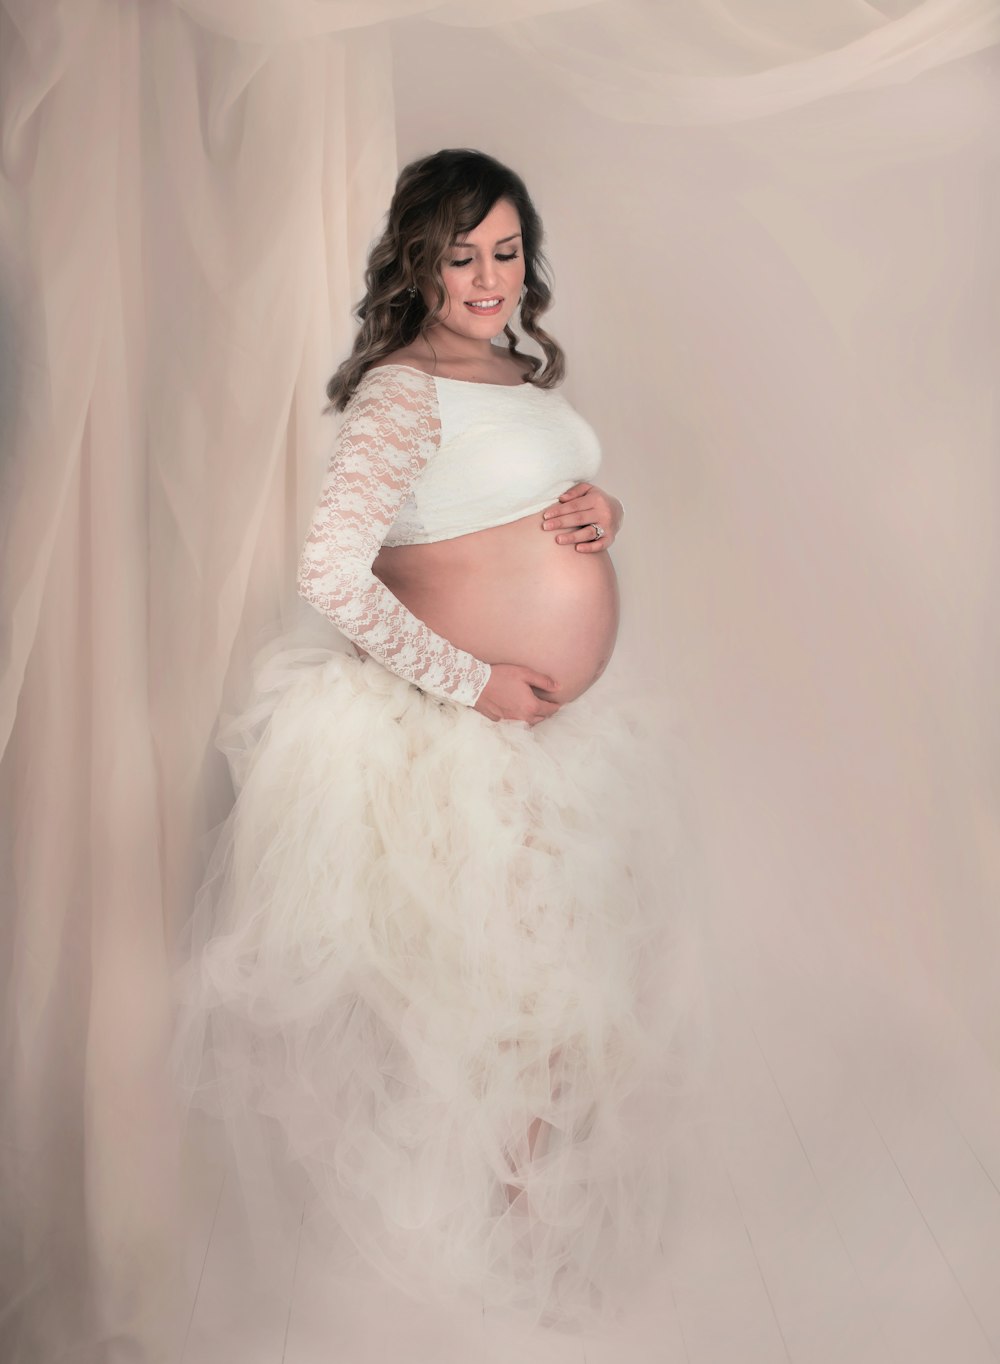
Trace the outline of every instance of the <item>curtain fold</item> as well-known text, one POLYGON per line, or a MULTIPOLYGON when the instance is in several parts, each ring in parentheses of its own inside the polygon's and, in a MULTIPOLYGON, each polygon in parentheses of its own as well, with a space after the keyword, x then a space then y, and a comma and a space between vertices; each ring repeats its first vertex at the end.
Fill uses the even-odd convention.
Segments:
POLYGON ((209 737, 221 703, 223 684, 250 600, 249 636, 288 608, 301 524, 316 490, 326 429, 322 391, 336 357, 350 345, 350 309, 370 231, 391 191, 396 166, 386 36, 378 29, 283 47, 263 58, 259 48, 205 34, 180 12, 152 9, 144 48, 148 161, 157 170, 143 182, 149 316, 148 454, 151 480, 149 553, 155 572, 150 601, 151 698, 164 799, 177 814, 162 826, 170 904, 181 917, 191 891, 189 812, 202 795, 209 737))
POLYGON ((1000 9, 994 0, 931 0, 895 7, 892 12, 867 4, 796 4, 778 0, 765 4, 658 5, 647 0, 606 0, 577 13, 547 16, 499 26, 497 31, 516 50, 532 62, 540 77, 553 81, 601 115, 620 122, 671 125, 721 125, 759 118, 842 94, 910 80, 932 69, 1000 42, 1000 9))
POLYGON ((100 1360, 170 1357, 179 1323, 176 1132, 164 1061, 170 1026, 169 970, 209 832, 228 801, 224 763, 210 746, 227 670, 288 607, 299 533, 324 468, 323 384, 350 340, 350 310, 368 240, 396 177, 388 35, 372 27, 268 50, 204 31, 177 7, 95 3, 4 11, 3 290, 9 399, 3 417, 3 754, 0 789, 3 814, 2 1304, 0 1354, 17 1364, 72 1357, 100 1360))

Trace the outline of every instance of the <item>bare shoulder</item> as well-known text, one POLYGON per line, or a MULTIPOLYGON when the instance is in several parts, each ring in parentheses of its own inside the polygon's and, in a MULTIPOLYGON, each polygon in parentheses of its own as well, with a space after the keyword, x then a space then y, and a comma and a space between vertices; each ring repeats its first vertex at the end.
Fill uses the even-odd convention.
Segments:
POLYGON ((507 352, 505 356, 512 372, 522 381, 527 380, 540 366, 540 362, 537 358, 516 350, 511 352, 507 352))
POLYGON ((368 368, 375 369, 391 366, 402 366, 421 371, 429 376, 433 376, 434 370, 432 365, 425 357, 414 353, 410 347, 402 347, 386 356, 378 358, 368 368))

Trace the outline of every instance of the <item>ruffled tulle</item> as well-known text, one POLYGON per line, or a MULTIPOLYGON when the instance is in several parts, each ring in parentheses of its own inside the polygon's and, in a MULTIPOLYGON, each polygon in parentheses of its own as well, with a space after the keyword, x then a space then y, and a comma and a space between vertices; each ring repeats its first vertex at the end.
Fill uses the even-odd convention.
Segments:
POLYGON ((260 658, 248 705, 219 732, 239 798, 219 837, 193 919, 190 960, 180 975, 176 1067, 187 1101, 227 1120, 232 1141, 251 1150, 265 1127, 283 1155, 305 1169, 323 1207, 368 1263, 408 1292, 443 1295, 460 1292, 559 1326, 584 1324, 612 1313, 661 1243, 670 1201, 670 1112, 686 1082, 689 1028, 698 1019, 698 948, 672 878, 673 821, 660 754, 638 698, 608 678, 539 726, 491 722, 469 708, 432 699, 371 661, 323 647, 290 647, 280 641, 260 658))

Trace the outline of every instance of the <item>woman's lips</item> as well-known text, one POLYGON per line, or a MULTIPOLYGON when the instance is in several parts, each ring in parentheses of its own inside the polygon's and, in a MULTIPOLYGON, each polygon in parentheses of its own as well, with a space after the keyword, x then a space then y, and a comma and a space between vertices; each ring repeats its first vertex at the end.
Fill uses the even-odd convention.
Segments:
POLYGON ((503 304, 503 297, 495 297, 488 300, 483 300, 481 304, 488 304, 488 306, 481 306, 478 302, 466 301, 464 305, 469 311, 476 315, 483 316, 489 316, 497 314, 501 311, 503 304))

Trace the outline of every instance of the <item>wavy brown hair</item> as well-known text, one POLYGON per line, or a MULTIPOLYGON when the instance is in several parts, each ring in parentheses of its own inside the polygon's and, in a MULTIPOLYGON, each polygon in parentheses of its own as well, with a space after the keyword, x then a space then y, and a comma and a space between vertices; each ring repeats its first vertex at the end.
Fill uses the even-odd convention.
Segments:
POLYGON ((457 236, 475 229, 500 198, 509 200, 519 213, 525 271, 525 291, 520 309, 522 330, 540 346, 546 360, 518 353, 518 336, 508 324, 504 330, 510 352, 532 368, 525 381, 545 389, 558 385, 565 373, 565 358, 561 348, 540 326, 537 319, 551 306, 551 274, 541 250, 543 235, 541 220, 520 177, 492 157, 473 149, 443 150, 407 165, 399 175, 383 234, 371 249, 365 274, 366 294, 354 312, 362 324, 350 355, 327 383, 328 410, 343 410, 365 373, 375 362, 408 345, 435 323, 448 298, 441 274, 441 262, 457 236), (425 290, 435 303, 429 308, 422 297, 425 290))

